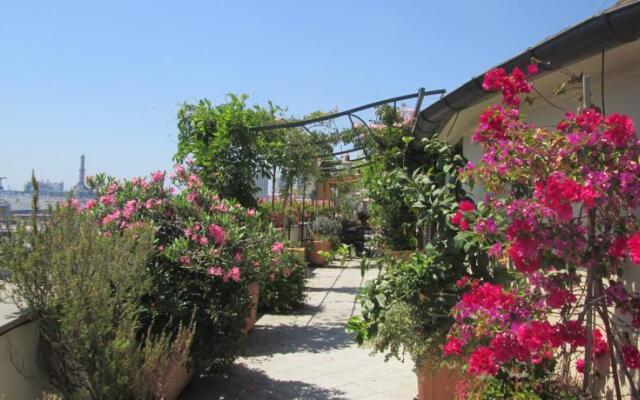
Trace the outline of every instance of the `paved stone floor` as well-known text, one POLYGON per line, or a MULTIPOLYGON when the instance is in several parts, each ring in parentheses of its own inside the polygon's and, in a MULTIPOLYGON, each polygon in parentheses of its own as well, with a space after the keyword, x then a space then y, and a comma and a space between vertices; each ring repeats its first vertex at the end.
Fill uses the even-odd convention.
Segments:
MULTIPOLYGON (((239 360, 235 369, 229 378, 211 378, 193 381, 180 399, 187 400, 223 399, 227 400, 246 399, 278 400, 282 399, 377 400, 411 400, 417 393, 417 384, 410 359, 403 363, 393 359, 385 363, 382 355, 370 356, 369 350, 356 347, 350 335, 344 332, 345 321, 358 310, 354 300, 358 288, 363 282, 357 261, 352 261, 344 268, 333 266, 315 269, 309 274, 309 294, 306 304, 292 315, 263 315, 248 338, 246 356, 239 360)), ((378 270, 367 271, 364 281, 374 276, 378 270)))

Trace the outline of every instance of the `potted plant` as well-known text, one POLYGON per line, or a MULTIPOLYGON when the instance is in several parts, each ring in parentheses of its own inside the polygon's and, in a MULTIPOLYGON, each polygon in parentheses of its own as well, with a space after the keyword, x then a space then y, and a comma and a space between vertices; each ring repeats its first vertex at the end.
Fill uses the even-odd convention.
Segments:
POLYGON ((324 252, 331 251, 340 231, 340 226, 338 222, 325 216, 319 216, 314 221, 311 227, 312 239, 310 243, 309 260, 314 265, 325 265, 329 262, 322 256, 320 252, 324 252))

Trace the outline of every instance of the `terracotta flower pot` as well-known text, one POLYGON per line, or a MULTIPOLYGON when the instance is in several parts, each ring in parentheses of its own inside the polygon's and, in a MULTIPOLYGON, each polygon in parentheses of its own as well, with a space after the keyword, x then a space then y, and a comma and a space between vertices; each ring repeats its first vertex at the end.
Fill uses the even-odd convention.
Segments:
POLYGON ((328 261, 318 253, 321 251, 331 251, 331 242, 327 240, 312 240, 311 243, 312 247, 308 255, 309 261, 313 264, 317 266, 322 266, 327 265, 328 261))
POLYGON ((190 382, 193 376, 193 371, 188 369, 184 364, 172 363, 168 367, 167 373, 165 377, 165 381, 162 400, 176 400, 185 388, 190 382))
POLYGON ((295 253, 299 254, 304 257, 306 253, 306 249, 303 247, 291 247, 293 248, 288 248, 289 251, 295 253))
POLYGON ((417 370, 418 390, 418 396, 419 400, 453 400, 455 397, 455 391, 457 383, 461 380, 461 371, 444 367, 434 370, 426 366, 422 366, 417 370))
POLYGON ((414 252, 415 251, 409 250, 388 250, 388 255, 395 258, 405 261, 409 259, 414 252))
POLYGON ((242 333, 247 334, 253 328, 257 320, 257 311, 259 299, 259 295, 260 287, 259 282, 253 282, 248 285, 248 289, 249 295, 251 299, 251 308, 250 313, 245 319, 244 324, 242 328, 242 333))

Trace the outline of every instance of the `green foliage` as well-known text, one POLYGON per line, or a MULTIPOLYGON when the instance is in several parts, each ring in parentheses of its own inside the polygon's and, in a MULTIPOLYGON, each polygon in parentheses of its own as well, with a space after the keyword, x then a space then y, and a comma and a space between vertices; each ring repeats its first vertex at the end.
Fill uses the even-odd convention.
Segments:
POLYGON ((255 180, 257 173, 269 174, 272 166, 267 163, 268 150, 270 141, 268 136, 249 128, 273 122, 275 113, 280 109, 270 104, 269 110, 258 106, 250 107, 246 105, 247 96, 230 94, 227 102, 213 107, 209 100, 201 100, 196 104, 183 104, 178 113, 179 142, 177 151, 174 158, 180 162, 192 157, 195 166, 199 171, 205 185, 224 198, 235 199, 245 206, 256 206, 254 194, 257 190, 255 180))
POLYGON ((306 263, 303 256, 297 253, 288 251, 284 251, 275 262, 269 273, 264 275, 261 282, 260 299, 260 307, 265 310, 275 313, 284 313, 289 312, 304 302, 306 295, 306 263))
POLYGON ((460 289, 455 286, 456 280, 468 272, 463 257, 452 248, 445 246, 437 248, 430 245, 425 252, 412 255, 411 259, 406 261, 389 259, 385 268, 376 279, 365 284, 358 295, 361 306, 361 316, 353 317, 348 324, 348 330, 355 334, 356 341, 360 344, 367 343, 374 351, 383 352, 389 357, 402 358, 403 353, 409 353, 418 364, 434 360, 440 359, 440 348, 453 322, 449 312, 457 302, 460 289))
MULTIPOLYGON (((406 229, 422 232, 423 247, 407 261, 388 258, 378 262, 380 273, 376 279, 364 285, 358 296, 361 306, 361 316, 354 317, 347 323, 347 329, 354 334, 357 342, 368 345, 375 351, 399 358, 408 352, 418 365, 437 365, 442 359, 441 348, 453 323, 450 311, 459 300, 461 289, 456 286, 456 281, 466 275, 479 279, 495 279, 495 271, 489 267, 483 243, 477 243, 449 223, 449 218, 457 208, 459 202, 466 195, 459 182, 457 172, 464 161, 450 146, 433 138, 424 142, 425 146, 422 158, 425 164, 411 172, 406 168, 397 168, 380 175, 374 183, 374 197, 379 207, 395 207, 381 214, 387 219, 382 232, 386 235, 392 229, 401 229, 403 218, 411 218, 406 224, 406 229)), ((403 236, 397 233, 391 237, 385 237, 389 246, 403 236)), ((404 243, 415 243, 416 237, 404 231, 405 237, 413 239, 404 243)), ((368 268, 365 261, 361 267, 363 272, 368 268)))
POLYGON ((336 242, 340 232, 340 225, 338 222, 331 218, 323 216, 318 216, 313 222, 311 226, 312 234, 315 240, 329 240, 333 242, 336 242))
POLYGON ((584 393, 577 384, 560 381, 545 375, 541 376, 534 373, 514 380, 513 377, 500 376, 494 377, 483 377, 472 384, 464 398, 471 400, 593 400, 593 397, 584 393))
POLYGON ((150 287, 150 280, 145 267, 152 248, 152 232, 146 227, 132 229, 120 235, 106 236, 99 231, 94 219, 89 216, 80 214, 69 206, 54 213, 50 222, 39 231, 22 228, 0 245, 0 268, 10 272, 9 280, 13 301, 38 323, 41 338, 40 351, 54 389, 69 399, 128 399, 139 395, 132 391, 132 383, 142 367, 144 356, 136 339, 140 299, 150 287))

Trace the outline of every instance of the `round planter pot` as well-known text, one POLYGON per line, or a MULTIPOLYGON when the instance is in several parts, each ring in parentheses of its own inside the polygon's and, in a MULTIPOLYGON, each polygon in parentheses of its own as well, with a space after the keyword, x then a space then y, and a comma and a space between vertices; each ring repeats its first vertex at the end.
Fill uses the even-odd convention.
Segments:
POLYGON ((311 242, 311 249, 308 255, 309 261, 314 265, 318 266, 322 266, 327 265, 328 261, 318 253, 321 251, 331 251, 331 242, 327 240, 315 240, 311 242))
POLYGON ((165 377, 165 381, 162 399, 167 400, 176 400, 191 380, 193 376, 193 371, 188 369, 184 364, 171 363, 168 367, 167 373, 165 377))
POLYGON ((245 335, 253 328, 257 320, 257 311, 259 300, 259 295, 260 287, 259 282, 253 282, 248 285, 248 292, 251 299, 251 307, 249 315, 245 319, 244 324, 241 330, 245 335))
POLYGON ((389 256, 405 261, 409 259, 414 252, 413 250, 388 250, 387 253, 389 256))
POLYGON ((288 251, 299 254, 303 257, 305 257, 306 251, 307 250, 303 247, 291 247, 293 248, 288 248, 288 251))
POLYGON ((460 371, 444 367, 436 370, 423 366, 418 369, 417 374, 419 400, 453 400, 455 397, 455 389, 462 376, 460 371))

